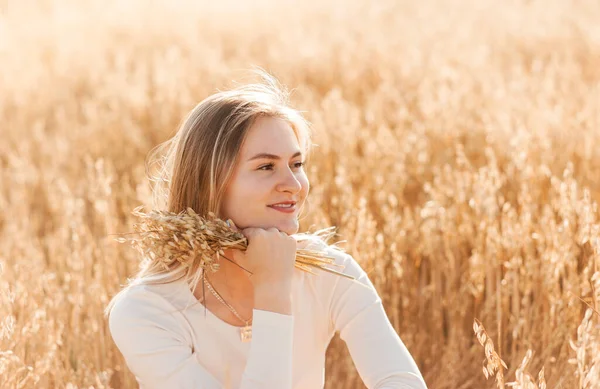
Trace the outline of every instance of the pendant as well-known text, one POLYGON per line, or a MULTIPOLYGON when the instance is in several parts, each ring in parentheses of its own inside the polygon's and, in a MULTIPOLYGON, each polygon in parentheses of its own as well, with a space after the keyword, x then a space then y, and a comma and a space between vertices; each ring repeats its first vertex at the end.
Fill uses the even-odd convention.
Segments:
POLYGON ((245 327, 240 328, 240 333, 241 341, 244 342, 250 342, 252 338, 252 327, 249 325, 243 326, 245 327))

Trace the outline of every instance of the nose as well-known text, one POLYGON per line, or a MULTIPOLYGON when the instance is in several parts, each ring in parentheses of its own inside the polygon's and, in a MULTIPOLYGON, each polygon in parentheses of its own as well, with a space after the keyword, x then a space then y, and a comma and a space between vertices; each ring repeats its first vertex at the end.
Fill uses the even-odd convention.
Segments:
POLYGON ((277 186, 277 191, 286 191, 290 192, 295 193, 299 192, 302 188, 300 181, 296 177, 293 171, 289 169, 284 169, 277 186))

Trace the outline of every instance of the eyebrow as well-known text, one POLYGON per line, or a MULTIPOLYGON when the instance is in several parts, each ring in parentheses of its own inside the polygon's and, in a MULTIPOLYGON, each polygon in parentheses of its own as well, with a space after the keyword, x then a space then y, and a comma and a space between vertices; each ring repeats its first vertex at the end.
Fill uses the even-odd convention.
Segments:
MULTIPOLYGON (((261 153, 254 156, 247 160, 247 161, 251 161, 257 159, 263 159, 280 160, 281 158, 280 156, 272 154, 266 153, 261 153)), ((296 152, 296 153, 292 155, 290 159, 299 156, 303 154, 299 151, 296 152)))

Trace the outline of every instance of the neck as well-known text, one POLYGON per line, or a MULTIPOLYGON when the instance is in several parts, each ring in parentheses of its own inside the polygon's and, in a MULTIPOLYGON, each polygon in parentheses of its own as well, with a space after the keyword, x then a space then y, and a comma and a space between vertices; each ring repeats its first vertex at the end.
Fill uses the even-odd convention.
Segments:
MULTIPOLYGON (((207 271, 205 276, 213 287, 228 303, 233 304, 236 302, 242 302, 247 300, 247 297, 252 295, 253 286, 249 278, 249 273, 236 264, 230 261, 235 261, 233 249, 224 250, 225 258, 219 258, 219 269, 215 272, 207 271)), ((199 284, 196 290, 202 290, 203 285, 199 284)))

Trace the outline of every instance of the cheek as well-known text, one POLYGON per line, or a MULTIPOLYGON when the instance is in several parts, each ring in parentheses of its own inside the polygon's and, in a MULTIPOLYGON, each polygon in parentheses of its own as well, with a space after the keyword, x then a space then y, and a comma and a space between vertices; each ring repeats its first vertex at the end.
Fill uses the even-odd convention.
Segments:
POLYGON ((247 205, 249 199, 262 199, 268 192, 269 186, 254 177, 247 176, 240 179, 237 183, 235 196, 238 202, 241 202, 247 205))
POLYGON ((248 197, 249 187, 251 184, 248 180, 243 177, 237 177, 234 181, 230 182, 229 186, 227 190, 227 202, 230 207, 239 207, 240 202, 242 202, 244 198, 248 197))

